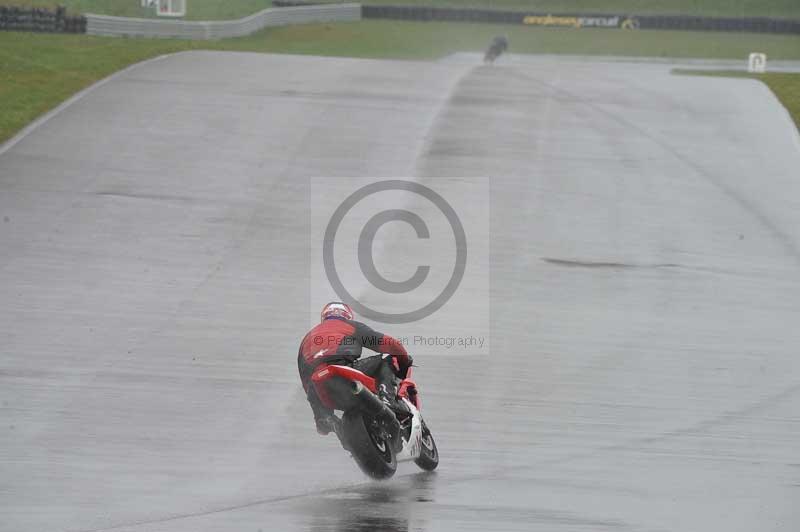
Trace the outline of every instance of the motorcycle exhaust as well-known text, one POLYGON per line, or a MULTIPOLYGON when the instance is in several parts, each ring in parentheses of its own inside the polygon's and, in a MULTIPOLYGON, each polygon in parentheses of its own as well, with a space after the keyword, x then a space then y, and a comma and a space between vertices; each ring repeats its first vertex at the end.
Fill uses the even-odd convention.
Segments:
POLYGON ((369 390, 359 381, 352 381, 352 392, 359 400, 362 410, 370 416, 385 419, 395 418, 394 414, 387 405, 382 402, 378 397, 369 390))
POLYGON ((402 449, 402 440, 400 434, 400 424, 392 410, 385 404, 359 381, 352 381, 352 391, 354 395, 359 401, 362 411, 371 416, 388 424, 390 436, 390 445, 396 454, 402 449))

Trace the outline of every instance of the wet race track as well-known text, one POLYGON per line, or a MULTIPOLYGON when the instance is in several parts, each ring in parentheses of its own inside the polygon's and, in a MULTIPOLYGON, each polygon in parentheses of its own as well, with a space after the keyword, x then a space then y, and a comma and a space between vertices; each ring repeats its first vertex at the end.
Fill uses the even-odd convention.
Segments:
MULTIPOLYGON (((195 52, 169 56, 137 66, 96 87, 0 152, 0 520, 1 531, 458 531, 462 530, 793 531, 800 527, 800 208, 800 143, 792 122, 768 89, 755 81, 673 76, 668 64, 511 57, 490 68, 468 55, 433 63, 195 52), (389 178, 411 180, 438 191, 456 211, 466 231, 469 253, 460 289, 439 311, 414 324, 369 323, 409 342, 426 417, 443 456, 437 473, 425 474, 406 462, 389 482, 368 482, 332 437, 317 437, 296 373, 297 344, 332 293, 321 266, 321 235, 336 205, 361 185, 389 178), (414 337, 483 338, 484 345, 437 345, 414 337)), ((455 247, 427 201, 397 195, 359 205, 337 239, 341 280, 367 305, 398 311, 423 306, 446 282, 455 247), (406 280, 419 264, 431 264, 430 279, 401 299, 368 286, 344 240, 369 216, 396 200, 422 216, 432 231, 428 243, 398 222, 379 229, 374 245, 376 269, 389 279, 406 280)))

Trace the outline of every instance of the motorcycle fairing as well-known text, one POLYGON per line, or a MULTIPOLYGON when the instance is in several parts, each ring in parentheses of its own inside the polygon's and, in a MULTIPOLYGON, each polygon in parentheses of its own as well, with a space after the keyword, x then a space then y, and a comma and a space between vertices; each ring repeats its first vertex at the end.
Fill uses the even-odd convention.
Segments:
POLYGON ((374 394, 377 390, 375 379, 352 367, 340 365, 322 365, 311 375, 311 380, 323 405, 334 410, 347 410, 356 404, 352 393, 351 382, 358 381, 374 394))
POLYGON ((411 429, 408 438, 403 434, 401 437, 403 445, 401 450, 396 456, 397 462, 415 460, 420 456, 422 443, 422 417, 418 410, 408 398, 403 398, 412 415, 411 418, 411 429))
MULTIPOLYGON (((350 384, 354 381, 359 381, 369 390, 373 393, 377 393, 377 385, 375 379, 356 369, 349 366, 321 364, 314 372, 310 378, 322 403, 327 407, 336 410, 346 410, 354 404, 350 384)), ((420 404, 415 383, 410 378, 406 378, 400 384, 398 391, 398 397, 407 399, 418 411, 420 404)))

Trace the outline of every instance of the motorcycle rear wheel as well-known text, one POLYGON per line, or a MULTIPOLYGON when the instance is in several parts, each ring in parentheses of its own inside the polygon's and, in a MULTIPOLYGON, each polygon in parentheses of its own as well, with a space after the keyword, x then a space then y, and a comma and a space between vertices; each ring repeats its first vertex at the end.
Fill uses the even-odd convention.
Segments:
POLYGON ((396 457, 389 441, 382 438, 377 432, 374 420, 364 416, 359 410, 352 410, 345 413, 343 417, 343 431, 347 440, 348 447, 359 468, 366 474, 375 479, 387 479, 393 476, 396 471, 397 465, 396 457))

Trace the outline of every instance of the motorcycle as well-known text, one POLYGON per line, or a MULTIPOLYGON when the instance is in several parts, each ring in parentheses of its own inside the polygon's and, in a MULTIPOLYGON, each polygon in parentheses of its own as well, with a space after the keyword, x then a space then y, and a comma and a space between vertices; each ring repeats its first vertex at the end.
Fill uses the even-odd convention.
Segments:
POLYGON ((508 40, 504 37, 500 36, 494 38, 489 47, 486 51, 484 57, 484 63, 489 64, 493 63, 502 53, 508 49, 508 40))
POLYGON ((408 411, 396 413, 378 398, 375 379, 352 367, 341 365, 323 365, 312 374, 311 380, 322 403, 331 409, 342 412, 341 418, 334 414, 334 429, 344 449, 350 452, 361 470, 370 477, 377 479, 387 479, 394 475, 398 462, 413 460, 422 470, 432 471, 438 466, 439 456, 433 436, 421 416, 419 393, 416 385, 411 378, 411 367, 398 387, 398 399, 408 411))

